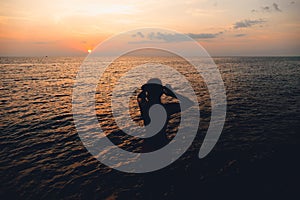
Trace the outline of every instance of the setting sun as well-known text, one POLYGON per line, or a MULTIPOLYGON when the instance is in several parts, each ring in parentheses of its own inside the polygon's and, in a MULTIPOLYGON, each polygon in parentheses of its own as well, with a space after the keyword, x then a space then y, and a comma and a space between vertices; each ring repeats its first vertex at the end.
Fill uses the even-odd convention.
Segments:
MULTIPOLYGON (((298 13, 300 4, 298 0, 278 1, 271 0, 257 1, 241 1, 237 4, 235 0, 219 1, 196 0, 182 1, 178 0, 150 1, 127 0, 121 1, 86 1, 82 0, 57 2, 35 0, 19 1, 1 0, 0 5, 1 10, 0 21, 0 56, 47 56, 84 55, 92 52, 93 48, 106 39, 121 32, 142 27, 159 27, 171 29, 190 36, 198 42, 212 55, 291 55, 299 55, 299 23, 300 17, 298 13)), ((138 35, 129 39, 150 40, 147 35, 143 38, 138 35)), ((171 36, 162 39, 169 41, 171 36)))

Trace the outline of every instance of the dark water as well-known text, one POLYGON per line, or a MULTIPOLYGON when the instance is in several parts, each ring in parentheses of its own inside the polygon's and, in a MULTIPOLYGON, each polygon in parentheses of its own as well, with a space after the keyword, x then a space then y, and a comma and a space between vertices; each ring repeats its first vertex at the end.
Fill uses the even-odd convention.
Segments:
MULTIPOLYGON (((199 149, 210 119, 210 109, 209 96, 205 87, 195 80, 192 84, 199 89, 195 92, 200 96, 201 121, 197 137, 187 152, 179 159, 168 167, 152 173, 140 174, 123 173, 106 167, 91 156, 81 142, 74 125, 71 110, 72 88, 77 71, 84 58, 60 57, 62 58, 0 58, 0 127, 0 199, 167 199, 210 199, 215 197, 228 198, 268 198, 275 197, 288 199, 298 194, 300 176, 299 147, 300 143, 299 130, 300 119, 299 104, 300 57, 223 57, 214 59, 221 72, 226 87, 228 108, 225 126, 220 139, 211 153, 202 160, 197 157, 199 149)), ((109 113, 105 111, 106 105, 99 100, 97 108, 100 124, 112 133, 118 128, 111 123, 109 113)), ((137 61, 141 58, 131 58, 119 61, 117 65, 124 66, 137 61)), ((109 79, 117 79, 120 68, 112 68, 108 75, 109 79)), ((165 64, 177 64, 170 58, 163 58, 165 64)), ((191 72, 185 71, 187 76, 193 77, 191 72)), ((132 117, 135 118, 137 114, 133 111, 132 117)), ((120 139, 116 136, 112 140, 120 139)))

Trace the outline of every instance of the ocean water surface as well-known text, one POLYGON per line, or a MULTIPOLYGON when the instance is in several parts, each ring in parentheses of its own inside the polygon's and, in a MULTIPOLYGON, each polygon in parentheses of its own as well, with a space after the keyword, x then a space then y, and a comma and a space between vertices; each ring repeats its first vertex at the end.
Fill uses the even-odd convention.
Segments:
MULTIPOLYGON (((119 147, 129 151, 139 151, 142 141, 130 138, 120 132, 112 117, 109 104, 112 88, 116 82, 128 68, 147 62, 159 62, 173 67, 186 76, 198 95, 199 107, 201 114, 199 129, 195 140, 187 152, 171 165, 154 172, 142 174, 123 173, 110 168, 97 161, 85 148, 78 135, 73 121, 72 104, 72 91, 77 72, 84 58, 78 57, 0 57, 0 66, 0 199, 7 199, 120 199, 195 199, 215 197, 238 197, 242 198, 271 197, 287 198, 297 194, 300 176, 299 151, 300 139, 299 135, 300 113, 299 107, 300 91, 300 57, 219 57, 213 58, 220 71, 225 85, 227 98, 227 114, 224 129, 218 142, 210 154, 203 159, 198 159, 198 152, 209 125, 211 108, 209 93, 203 80, 181 59, 169 57, 139 57, 128 56, 119 59, 111 65, 100 80, 95 97, 97 115, 99 123, 105 130, 108 137, 119 147)), ((141 123, 138 107, 134 100, 134 94, 131 103, 131 116, 137 124, 141 123)), ((172 118, 173 125, 167 128, 170 140, 176 134, 179 117, 176 113, 172 118)))

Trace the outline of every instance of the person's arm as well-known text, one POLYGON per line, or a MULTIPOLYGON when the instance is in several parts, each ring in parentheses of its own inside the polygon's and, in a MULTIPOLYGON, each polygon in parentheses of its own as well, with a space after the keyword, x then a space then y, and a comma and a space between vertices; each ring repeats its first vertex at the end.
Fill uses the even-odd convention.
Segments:
POLYGON ((193 101, 192 101, 188 98, 180 94, 176 93, 177 92, 170 90, 173 88, 168 84, 167 83, 165 87, 164 85, 164 93, 167 95, 177 99, 182 103, 184 103, 185 107, 184 106, 183 110, 193 105, 194 104, 193 101))
POLYGON ((137 97, 138 102, 141 104, 145 103, 147 101, 146 96, 146 92, 144 91, 142 91, 137 97))
POLYGON ((176 95, 177 94, 170 89, 172 89, 171 85, 167 84, 165 85, 167 86, 163 86, 164 95, 165 94, 168 96, 172 96, 170 97, 177 98, 178 99, 176 95))

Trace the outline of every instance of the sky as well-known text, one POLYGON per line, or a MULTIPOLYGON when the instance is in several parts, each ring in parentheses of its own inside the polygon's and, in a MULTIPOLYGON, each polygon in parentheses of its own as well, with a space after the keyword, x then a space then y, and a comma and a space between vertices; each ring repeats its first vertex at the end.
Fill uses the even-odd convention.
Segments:
MULTIPOLYGON (((245 0, 241 1, 231 0, 149 0, 145 1, 137 0, 51 0, 1 0, 0 5, 0 56, 83 56, 103 41, 112 36, 122 32, 143 27, 153 27, 171 29, 183 34, 187 34, 198 42, 213 56, 300 56, 300 17, 298 13, 300 9, 300 0, 245 0)), ((170 42, 165 36, 163 42, 170 42)), ((173 38, 171 42, 181 42, 173 38)))

